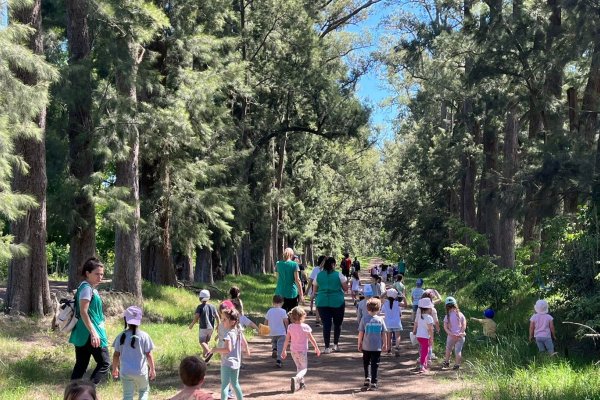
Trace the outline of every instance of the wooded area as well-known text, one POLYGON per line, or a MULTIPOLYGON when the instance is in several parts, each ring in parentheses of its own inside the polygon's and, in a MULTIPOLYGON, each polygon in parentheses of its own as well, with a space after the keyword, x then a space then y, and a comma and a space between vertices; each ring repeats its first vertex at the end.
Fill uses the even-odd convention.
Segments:
MULTIPOLYGON (((600 200, 600 144, 597 140, 600 85, 600 3, 589 1, 502 2, 498 0, 451 2, 423 0, 411 3, 349 0, 208 1, 10 0, 8 26, 0 30, 0 108, 2 213, 6 223, 1 254, 8 261, 8 311, 44 314, 48 306, 46 243, 69 250, 69 288, 75 287, 83 261, 96 252, 108 264, 115 289, 141 295, 141 279, 173 286, 177 279, 210 282, 226 274, 270 273, 285 246, 292 246, 310 262, 319 253, 383 253, 391 258, 403 255, 413 271, 449 267, 459 280, 494 276, 481 284, 482 293, 497 293, 518 283, 561 292, 567 302, 598 290, 598 207, 600 200), (377 141, 369 122, 370 109, 357 98, 357 83, 376 63, 384 66, 399 112, 393 140, 377 141), (358 52, 371 38, 347 27, 386 7, 393 12, 379 22, 386 33, 370 57, 358 52)), ((596 315, 579 309, 576 316, 588 321, 596 315)))

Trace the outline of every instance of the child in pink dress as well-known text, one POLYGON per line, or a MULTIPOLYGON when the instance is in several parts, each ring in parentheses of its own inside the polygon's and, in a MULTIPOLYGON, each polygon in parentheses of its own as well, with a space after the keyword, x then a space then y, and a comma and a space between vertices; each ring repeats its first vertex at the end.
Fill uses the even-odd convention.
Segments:
POLYGON ((306 317, 306 313, 302 307, 295 307, 289 312, 289 316, 292 323, 288 327, 288 328, 281 356, 284 360, 287 356, 287 348, 289 343, 291 343, 290 347, 292 358, 297 368, 297 372, 296 376, 291 378, 291 390, 293 394, 298 386, 299 389, 305 389, 304 375, 307 373, 308 361, 307 355, 308 351, 308 341, 312 342, 316 355, 320 357, 320 350, 312 333, 310 326, 304 323, 306 317))

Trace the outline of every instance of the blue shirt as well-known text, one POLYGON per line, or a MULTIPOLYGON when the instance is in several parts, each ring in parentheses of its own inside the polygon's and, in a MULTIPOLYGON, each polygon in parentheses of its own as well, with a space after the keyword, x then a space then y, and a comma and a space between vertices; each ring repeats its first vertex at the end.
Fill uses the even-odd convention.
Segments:
POLYGON ((387 331, 386 325, 384 319, 377 315, 373 316, 369 314, 365 314, 362 318, 359 325, 359 331, 364 333, 362 345, 363 351, 381 351, 383 346, 382 333, 387 331))

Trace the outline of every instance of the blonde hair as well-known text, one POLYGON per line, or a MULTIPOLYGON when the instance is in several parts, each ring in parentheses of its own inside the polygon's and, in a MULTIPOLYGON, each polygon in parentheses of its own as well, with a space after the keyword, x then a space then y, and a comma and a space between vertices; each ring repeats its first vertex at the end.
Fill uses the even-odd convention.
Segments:
POLYGON ((299 306, 295 306, 288 314, 288 315, 290 319, 293 323, 297 323, 300 322, 304 317, 305 319, 306 314, 305 310, 301 307, 299 306))
POLYGON ((289 248, 284 249, 283 254, 284 259, 287 261, 291 260, 294 255, 294 253, 293 249, 288 247, 289 248))
POLYGON ((368 300, 366 306, 368 312, 379 312, 381 308, 381 303, 380 299, 373 297, 368 300))

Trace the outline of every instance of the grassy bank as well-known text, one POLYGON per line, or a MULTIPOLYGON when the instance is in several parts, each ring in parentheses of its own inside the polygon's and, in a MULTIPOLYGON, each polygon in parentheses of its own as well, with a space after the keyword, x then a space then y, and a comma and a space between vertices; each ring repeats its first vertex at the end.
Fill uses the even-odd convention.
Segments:
MULTIPOLYGON (((62 392, 69 379, 74 362, 74 347, 68 343, 68 336, 51 331, 49 318, 37 319, 4 316, 0 318, 0 399, 5 400, 38 399, 62 399, 62 392)), ((141 326, 152 338, 156 347, 154 353, 157 364, 157 379, 151 386, 152 398, 165 399, 177 392, 180 387, 177 369, 180 361, 184 356, 200 353, 197 325, 193 330, 187 329, 198 302, 197 294, 189 290, 143 284, 145 318, 141 326)), ((270 306, 275 284, 274 276, 242 276, 232 277, 209 288, 215 301, 227 297, 229 286, 236 285, 242 288, 242 299, 251 319, 258 320, 270 306)), ((99 393, 102 399, 116 399, 122 397, 121 383, 111 381, 99 387, 99 393)), ((107 320, 107 332, 110 344, 123 329, 122 320, 116 317, 107 320)), ((211 374, 218 374, 216 367, 212 366, 211 374)))

